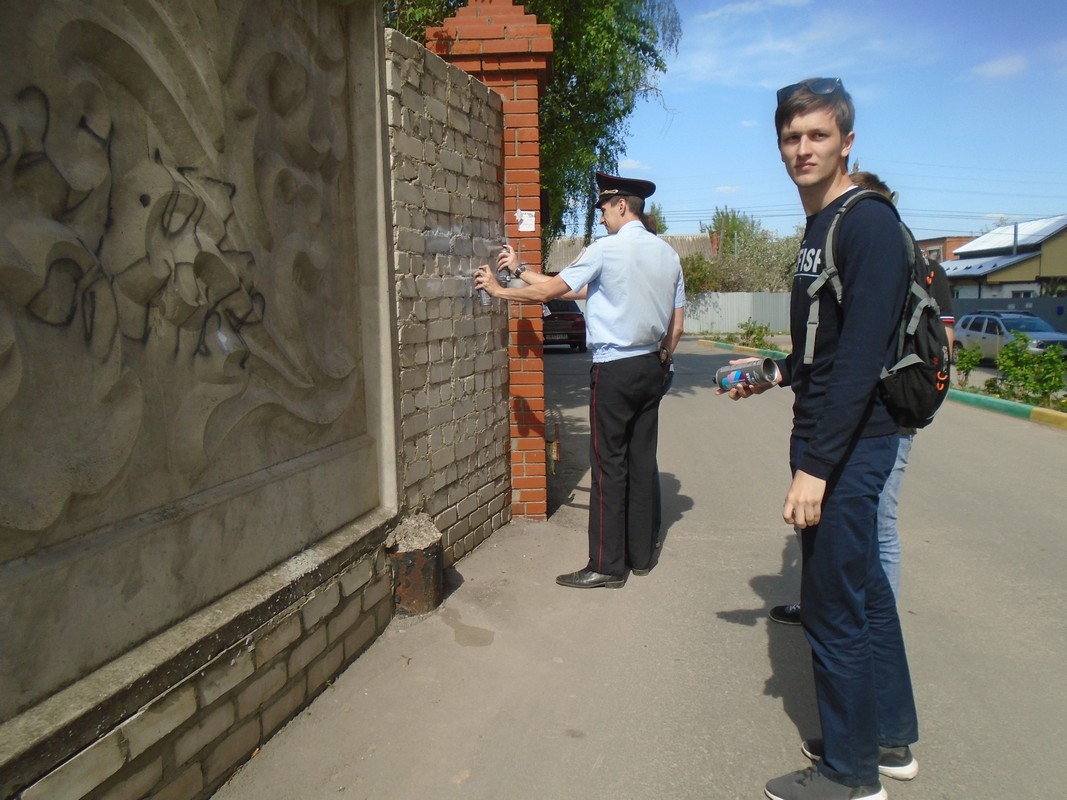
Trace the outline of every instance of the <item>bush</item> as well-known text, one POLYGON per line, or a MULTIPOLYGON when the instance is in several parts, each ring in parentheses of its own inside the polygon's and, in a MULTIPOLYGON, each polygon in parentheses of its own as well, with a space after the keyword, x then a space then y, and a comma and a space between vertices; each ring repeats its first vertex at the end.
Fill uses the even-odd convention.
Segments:
POLYGON ((1061 395, 1067 387, 1064 380, 1065 370, 1062 346, 1050 346, 1043 353, 1033 353, 1028 350, 1029 338, 1025 333, 1017 332, 1015 338, 1003 345, 995 363, 1002 376, 986 381, 986 391, 995 396, 1032 405, 1055 409, 1063 409, 1065 402, 1061 395))
POLYGON ((681 264, 684 282, 687 294, 694 295, 709 291, 716 285, 717 279, 715 266, 703 254, 697 253, 681 258, 681 264))
POLYGON ((955 347, 953 352, 955 357, 955 366, 959 379, 960 386, 967 386, 970 373, 979 366, 982 358, 981 346, 976 342, 970 348, 955 347))
POLYGON ((741 324, 739 333, 725 334, 722 338, 726 341, 739 345, 759 349, 771 349, 774 345, 768 340, 771 333, 769 326, 757 323, 750 317, 746 322, 741 324))

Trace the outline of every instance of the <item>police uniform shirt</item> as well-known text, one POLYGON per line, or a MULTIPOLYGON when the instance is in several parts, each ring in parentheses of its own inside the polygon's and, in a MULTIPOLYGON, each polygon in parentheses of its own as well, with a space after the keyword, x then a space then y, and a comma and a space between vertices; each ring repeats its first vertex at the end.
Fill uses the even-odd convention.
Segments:
POLYGON ((627 223, 616 233, 597 240, 573 263, 559 274, 572 290, 577 291, 588 285, 586 308, 587 338, 594 363, 602 363, 657 351, 666 334, 674 309, 686 306, 679 256, 673 249, 636 220, 627 223))

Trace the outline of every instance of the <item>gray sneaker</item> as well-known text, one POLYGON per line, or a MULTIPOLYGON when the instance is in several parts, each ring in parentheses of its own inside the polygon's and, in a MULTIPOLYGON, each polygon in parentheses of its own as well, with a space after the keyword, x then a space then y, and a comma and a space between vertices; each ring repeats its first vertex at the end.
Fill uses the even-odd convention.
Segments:
POLYGON ((821 774, 815 765, 806 769, 782 776, 768 782, 765 788, 765 795, 772 800, 887 800, 887 794, 879 783, 857 787, 850 787, 833 781, 821 774))
MULTIPOLYGON (((879 773, 887 777, 902 781, 913 780, 918 774, 918 764, 908 746, 889 748, 879 746, 879 773)), ((824 743, 822 739, 810 739, 802 742, 802 753, 813 761, 818 761, 822 758, 824 751, 824 743)))

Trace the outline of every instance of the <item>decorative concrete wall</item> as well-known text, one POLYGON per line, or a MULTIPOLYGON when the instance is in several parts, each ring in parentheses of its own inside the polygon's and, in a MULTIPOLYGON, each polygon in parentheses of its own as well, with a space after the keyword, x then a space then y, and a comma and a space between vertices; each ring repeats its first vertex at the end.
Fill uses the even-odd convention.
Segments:
POLYGON ((395 458, 391 429, 382 438, 380 400, 368 409, 368 389, 391 394, 379 350, 381 253, 360 237, 359 214, 380 218, 381 198, 354 192, 354 182, 381 169, 378 154, 350 136, 353 109, 343 8, 330 2, 178 2, 159 5, 45 0, 0 7, 4 69, 0 71, 0 354, 0 603, 5 621, 5 646, 0 651, 0 720, 23 709, 382 504, 395 507, 378 474, 395 458))
POLYGON ((392 614, 391 576, 381 546, 399 511, 396 344, 386 197, 381 21, 374 0, 170 0, 166 3, 40 0, 0 4, 0 556, 0 797, 25 789, 24 798, 203 796, 382 631, 392 614))
POLYGON ((500 96, 398 32, 386 31, 387 65, 386 73, 394 235, 401 400, 402 471, 401 484, 406 509, 428 513, 442 533, 446 565, 462 557, 511 518, 511 478, 509 470, 507 307, 501 300, 484 307, 476 300, 471 275, 477 265, 494 262, 504 237, 504 212, 501 182, 503 127, 500 96))

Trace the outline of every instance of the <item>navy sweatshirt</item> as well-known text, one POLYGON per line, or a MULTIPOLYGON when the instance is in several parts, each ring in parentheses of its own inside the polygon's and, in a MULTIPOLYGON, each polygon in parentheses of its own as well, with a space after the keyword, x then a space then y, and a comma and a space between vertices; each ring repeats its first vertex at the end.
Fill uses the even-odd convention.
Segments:
POLYGON ((896 433, 898 429, 885 406, 879 384, 882 367, 893 361, 897 330, 907 287, 908 272, 906 243, 893 210, 876 199, 862 200, 845 215, 840 226, 835 256, 843 287, 842 303, 839 307, 828 284, 820 291, 820 316, 812 365, 803 364, 810 301, 806 289, 823 269, 823 250, 829 225, 848 192, 808 219, 796 266, 791 293, 791 326, 792 354, 778 363, 784 385, 791 385, 795 394, 793 435, 810 443, 796 468, 821 479, 828 479, 843 461, 853 439, 896 433))

